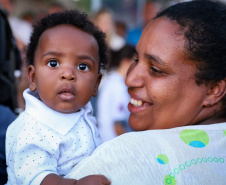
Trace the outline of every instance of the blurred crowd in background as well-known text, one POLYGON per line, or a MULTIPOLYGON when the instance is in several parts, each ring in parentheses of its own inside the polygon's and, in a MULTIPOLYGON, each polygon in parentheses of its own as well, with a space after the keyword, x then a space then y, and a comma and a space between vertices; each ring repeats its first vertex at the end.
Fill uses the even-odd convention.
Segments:
POLYGON ((111 50, 110 55, 110 62, 107 70, 102 72, 104 75, 100 86, 98 96, 91 100, 94 110, 94 115, 96 116, 101 139, 104 142, 131 130, 128 124, 129 113, 127 107, 130 98, 127 92, 127 89, 124 82, 127 70, 133 60, 133 58, 135 51, 135 46, 138 41, 142 31, 146 24, 161 10, 180 1, 164 0, 113 0, 63 0, 59 1, 55 0, 0 0, 0 5, 7 13, 8 19, 19 50, 22 61, 19 67, 15 70, 14 74, 16 79, 17 87, 17 107, 13 108, 13 112, 18 115, 25 109, 23 95, 23 91, 28 87, 28 83, 25 61, 25 49, 32 31, 32 26, 39 19, 47 14, 68 9, 77 9, 86 12, 87 14, 102 31, 106 33, 107 39, 111 50))

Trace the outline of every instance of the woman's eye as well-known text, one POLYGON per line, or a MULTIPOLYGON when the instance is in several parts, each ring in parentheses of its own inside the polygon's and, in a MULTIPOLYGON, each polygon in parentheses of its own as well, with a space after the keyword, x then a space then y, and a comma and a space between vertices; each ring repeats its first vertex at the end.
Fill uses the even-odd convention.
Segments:
POLYGON ((139 59, 138 56, 135 55, 133 58, 133 61, 136 63, 138 63, 139 59))
POLYGON ((155 75, 159 75, 163 74, 163 72, 159 70, 154 67, 150 67, 151 71, 152 74, 155 75))
POLYGON ((86 64, 79 64, 77 68, 78 69, 82 71, 88 71, 89 69, 88 65, 86 64))
POLYGON ((133 58, 134 62, 138 63, 139 59, 138 61, 138 58, 134 58, 134 60, 133 58))
POLYGON ((49 60, 47 64, 48 66, 53 68, 58 67, 59 67, 59 61, 55 60, 49 60))

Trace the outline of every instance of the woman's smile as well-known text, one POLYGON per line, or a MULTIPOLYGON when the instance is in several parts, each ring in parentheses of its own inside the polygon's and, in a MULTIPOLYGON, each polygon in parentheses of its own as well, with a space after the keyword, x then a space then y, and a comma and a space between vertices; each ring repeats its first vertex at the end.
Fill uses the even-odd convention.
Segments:
POLYGON ((130 103, 134 105, 133 106, 139 107, 142 106, 143 102, 141 100, 137 100, 132 98, 130 98, 130 103))
POLYGON ((143 99, 138 97, 139 96, 129 94, 131 95, 129 104, 128 105, 128 110, 133 114, 146 110, 148 108, 154 104, 149 102, 148 102, 143 99))

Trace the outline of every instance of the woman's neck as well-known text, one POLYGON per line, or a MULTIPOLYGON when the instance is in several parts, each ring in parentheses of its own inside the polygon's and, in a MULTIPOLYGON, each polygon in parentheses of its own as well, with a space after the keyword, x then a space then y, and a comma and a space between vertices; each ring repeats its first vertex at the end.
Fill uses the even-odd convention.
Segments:
POLYGON ((204 107, 202 107, 199 113, 195 118, 189 125, 206 125, 219 123, 226 122, 226 118, 225 115, 222 110, 222 104, 223 103, 219 102, 218 103, 212 106, 204 107))

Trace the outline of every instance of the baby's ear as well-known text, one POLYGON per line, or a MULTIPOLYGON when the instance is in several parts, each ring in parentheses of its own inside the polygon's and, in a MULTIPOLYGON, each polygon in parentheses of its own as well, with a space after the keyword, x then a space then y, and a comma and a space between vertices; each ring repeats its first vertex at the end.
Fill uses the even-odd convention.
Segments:
POLYGON ((32 92, 36 90, 36 85, 34 79, 35 73, 35 69, 33 65, 29 65, 28 68, 28 72, 29 86, 30 91, 32 92))
POLYGON ((207 96, 204 101, 203 105, 206 106, 212 106, 220 102, 225 95, 226 93, 226 80, 220 80, 219 82, 211 84, 209 89, 208 92, 207 96))
POLYGON ((95 87, 92 94, 93 97, 96 97, 98 92, 98 88, 102 78, 102 74, 100 73, 98 73, 98 75, 95 87))

